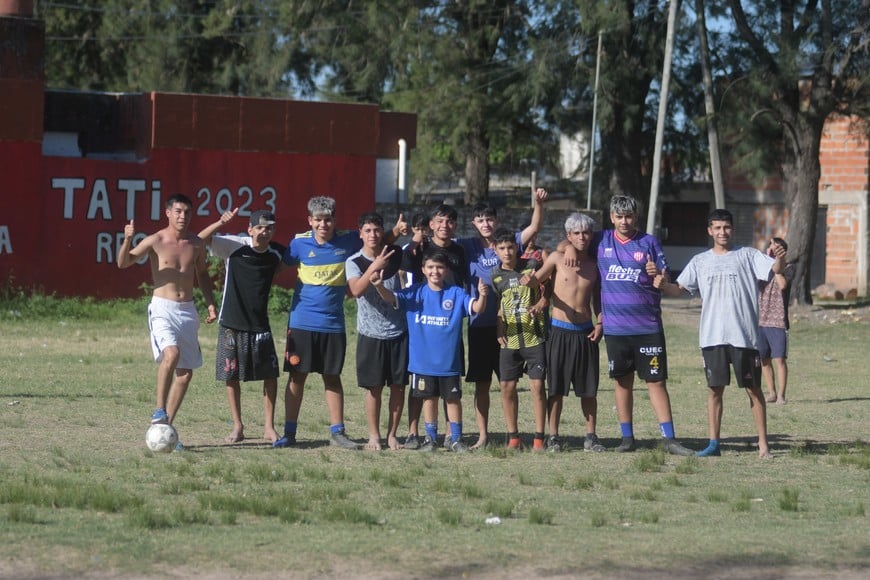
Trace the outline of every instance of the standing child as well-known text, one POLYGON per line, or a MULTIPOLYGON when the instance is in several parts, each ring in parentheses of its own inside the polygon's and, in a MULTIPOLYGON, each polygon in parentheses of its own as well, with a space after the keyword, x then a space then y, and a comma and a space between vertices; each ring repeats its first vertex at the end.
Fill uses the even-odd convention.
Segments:
POLYGON ((497 338, 500 345, 499 371, 502 404, 508 435, 508 449, 522 449, 518 428, 518 406, 517 383, 526 367, 529 378, 535 422, 533 450, 543 450, 547 405, 544 383, 546 369, 544 305, 539 285, 531 286, 520 284, 523 276, 531 276, 539 265, 535 259, 520 259, 514 234, 506 229, 498 229, 494 235, 496 252, 501 264, 492 270, 491 277, 493 288, 499 304, 497 327, 497 338))
POLYGON ((233 424, 232 433, 224 439, 229 444, 242 442, 245 438, 240 405, 240 382, 263 380, 264 408, 264 439, 274 443, 278 438, 274 425, 277 384, 280 371, 268 314, 268 301, 274 275, 283 268, 282 258, 285 248, 272 240, 275 230, 275 215, 268 211, 258 210, 251 214, 246 236, 214 234, 238 214, 236 209, 224 213, 220 220, 207 227, 198 234, 209 246, 213 254, 225 260, 225 275, 223 296, 220 311, 216 363, 216 380, 225 382, 233 424))
POLYGON ((766 423, 766 407, 760 384, 760 361, 757 346, 758 322, 758 280, 767 280, 771 271, 776 275, 783 272, 785 250, 775 242, 771 244, 775 258, 753 248, 732 245, 733 215, 726 210, 716 209, 708 216, 707 231, 713 241, 713 248, 693 257, 677 279, 676 284, 668 283, 666 271, 656 276, 654 282, 666 295, 679 296, 682 291, 699 292, 702 299, 699 339, 709 391, 707 404, 710 444, 696 456, 717 456, 721 454, 719 445, 725 386, 730 383, 730 367, 733 366, 737 384, 748 394, 758 436, 759 458, 771 459, 767 438, 766 423))
MULTIPOLYGON (((192 201, 180 193, 168 198, 165 204, 166 227, 144 238, 134 247, 135 225, 133 220, 125 226, 124 238, 117 256, 117 266, 122 269, 128 268, 144 257, 149 259, 153 285, 152 297, 148 310, 152 352, 158 365, 156 392, 156 408, 151 417, 151 423, 173 423, 193 376, 193 369, 202 366, 202 354, 198 340, 199 318, 193 299, 193 286, 196 279, 206 301, 208 312, 206 323, 212 323, 216 318, 211 279, 208 275, 205 245, 201 239, 188 230, 192 215, 192 201)), ((184 449, 180 441, 176 449, 184 449)))
POLYGON ((488 287, 480 281, 478 288, 479 298, 473 299, 462 287, 445 285, 449 259, 444 251, 432 248, 423 256, 423 271, 427 282, 394 292, 383 286, 380 272, 373 272, 371 279, 383 299, 406 314, 409 334, 409 370, 412 374, 411 387, 413 395, 423 399, 423 413, 426 434, 421 450, 435 451, 437 443, 438 402, 441 397, 446 401, 450 433, 448 448, 455 452, 465 452, 468 448, 461 442, 462 430, 461 384, 462 362, 462 318, 481 312, 486 306, 488 287))
MULTIPOLYGON (((786 404, 786 393, 788 373, 787 359, 788 349, 788 333, 789 325, 788 308, 791 282, 794 276, 794 265, 787 263, 782 273, 771 272, 769 280, 759 282, 759 341, 758 345, 762 366, 762 376, 767 387, 768 394, 766 402, 782 405, 786 404)), ((773 243, 777 244, 787 252, 788 246, 784 239, 774 237, 767 250, 769 256, 775 257, 773 243)))
POLYGON ((370 438, 364 449, 380 451, 382 447, 380 425, 381 397, 384 385, 389 385, 387 444, 392 451, 400 448, 396 433, 403 409, 405 387, 407 383, 408 349, 407 326, 403 315, 380 297, 377 290, 370 284, 373 272, 380 272, 383 286, 393 292, 403 287, 397 270, 401 259, 401 248, 385 245, 383 219, 378 213, 365 213, 359 219, 359 235, 363 245, 361 250, 348 258, 345 266, 349 291, 357 300, 357 333, 356 368, 358 385, 366 390, 365 407, 370 438))
POLYGON ((597 413, 597 395, 599 384, 599 342, 602 337, 600 286, 596 262, 589 254, 594 232, 594 220, 586 214, 572 213, 565 221, 566 240, 576 250, 577 260, 573 266, 566 266, 563 251, 550 253, 541 269, 535 273, 533 283, 549 279, 553 281, 551 323, 547 340, 548 406, 550 436, 547 442, 547 451, 559 451, 563 448, 559 433, 564 398, 570 394, 572 386, 575 394, 580 398, 582 412, 585 422, 584 451, 603 452, 605 448, 596 435, 597 413), (593 317, 600 319, 593 323, 593 317))
MULTIPOLYGON (((468 364, 465 381, 475 383, 474 404, 479 435, 478 441, 471 448, 481 448, 486 446, 488 435, 488 422, 490 402, 490 391, 493 372, 498 379, 500 350, 497 335, 497 304, 491 300, 489 307, 478 316, 473 317, 468 326, 468 364)), ((473 208, 472 226, 478 235, 470 238, 461 238, 456 241, 464 249, 469 268, 468 286, 470 291, 477 287, 480 279, 489 286, 491 270, 500 264, 495 251, 494 233, 498 223, 497 213, 494 207, 486 203, 480 203, 473 208)), ((543 224, 544 204, 549 194, 542 188, 537 188, 534 193, 534 205, 530 225, 515 234, 518 248, 522 249, 538 232, 543 224)))

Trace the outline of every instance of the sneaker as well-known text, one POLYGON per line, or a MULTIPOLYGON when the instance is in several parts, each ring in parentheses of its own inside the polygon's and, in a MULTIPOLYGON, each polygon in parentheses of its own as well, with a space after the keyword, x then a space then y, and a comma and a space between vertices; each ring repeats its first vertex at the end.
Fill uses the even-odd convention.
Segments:
POLYGON ((284 448, 288 447, 295 446, 296 442, 296 433, 285 433, 284 436, 279 439, 273 443, 273 448, 284 448))
POLYGON ((562 445, 560 439, 556 436, 550 436, 547 441, 546 447, 547 451, 552 452, 558 452, 562 450, 562 445))
POLYGON ((519 438, 514 438, 510 439, 507 445, 507 449, 512 450, 523 450, 523 444, 519 438))
POLYGON ((185 446, 181 443, 183 442, 178 441, 174 449, 174 452, 180 452, 185 451, 185 446))
POLYGON ((602 452, 607 451, 605 447, 600 441, 596 435, 592 434, 591 436, 587 436, 584 440, 584 451, 598 452, 602 452))
POLYGON ((336 433, 331 433, 330 440, 330 445, 340 447, 344 449, 353 450, 359 449, 359 445, 347 437, 345 431, 343 430, 336 433))
POLYGON ((623 437, 621 442, 619 446, 614 449, 615 452, 621 453, 628 452, 632 452, 636 450, 636 445, 634 437, 623 437))
POLYGON ((464 453, 468 451, 468 446, 460 440, 451 441, 449 446, 449 450, 456 453, 464 453))
POLYGON ((422 444, 419 448, 420 451, 429 452, 435 452, 437 449, 437 445, 436 441, 431 438, 428 434, 424 439, 422 444))
POLYGON ((532 450, 536 452, 544 451, 545 447, 544 439, 533 438, 533 445, 532 450))
POLYGON ((158 408, 152 413, 151 420, 151 424, 169 424, 169 419, 168 414, 164 408, 158 408))
POLYGON ((721 451, 718 445, 707 444, 709 445, 704 449, 693 454, 697 457, 702 457, 721 456, 721 451))
POLYGON ((694 455, 694 451, 683 446, 674 438, 663 438, 662 443, 665 451, 673 455, 684 456, 689 456, 694 455))
POLYGON ((409 434, 405 439, 404 445, 404 449, 412 450, 416 450, 420 448, 420 443, 418 435, 413 434, 409 434))

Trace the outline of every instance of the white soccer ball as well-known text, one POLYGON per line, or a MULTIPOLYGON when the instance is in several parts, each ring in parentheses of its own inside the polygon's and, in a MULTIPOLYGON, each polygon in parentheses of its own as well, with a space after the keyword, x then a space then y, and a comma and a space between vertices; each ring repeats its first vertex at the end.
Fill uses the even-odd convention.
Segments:
POLYGON ((152 424, 149 428, 145 436, 145 441, 147 446, 152 452, 163 453, 169 453, 174 450, 178 442, 178 434, 174 427, 168 424, 152 424))

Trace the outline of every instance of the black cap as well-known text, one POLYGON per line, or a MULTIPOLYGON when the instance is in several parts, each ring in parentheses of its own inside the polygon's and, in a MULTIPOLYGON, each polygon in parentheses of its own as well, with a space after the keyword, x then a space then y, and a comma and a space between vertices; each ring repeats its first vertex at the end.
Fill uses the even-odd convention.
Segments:
POLYGON ((257 210, 250 215, 250 226, 265 226, 274 225, 276 221, 274 214, 266 210, 257 210))

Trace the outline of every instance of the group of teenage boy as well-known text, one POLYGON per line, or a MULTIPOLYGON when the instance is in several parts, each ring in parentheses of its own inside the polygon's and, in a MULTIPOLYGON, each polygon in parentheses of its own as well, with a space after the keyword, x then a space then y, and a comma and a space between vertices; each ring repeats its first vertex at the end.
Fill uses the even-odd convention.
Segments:
POLYGON ((369 439, 362 447, 380 451, 383 441, 380 426, 383 388, 388 387, 387 447, 435 451, 438 446, 439 406, 443 405, 448 423, 442 446, 457 453, 469 450, 463 439, 462 382, 474 383, 474 410, 479 435, 471 450, 487 446, 492 374, 499 378, 508 449, 524 448, 519 432, 517 382, 528 374, 535 425, 532 450, 562 450, 559 428, 563 399, 573 391, 580 399, 585 425, 584 451, 605 451, 596 433, 599 342, 605 336, 609 375, 613 380, 622 439, 615 452, 636 450, 632 416, 634 376, 646 382, 666 452, 678 455, 718 456, 723 396, 733 366, 738 385, 748 392, 757 430, 760 457, 769 458, 765 404, 760 385, 762 366, 771 393, 766 400, 785 404, 785 360, 789 271, 785 264, 786 243, 775 237, 766 253, 732 244, 733 218, 726 210, 714 210, 707 222, 713 248, 694 257, 674 283, 670 280, 667 261, 657 238, 638 230, 639 206, 633 197, 617 195, 610 200, 610 218, 615 228, 596 232, 592 218, 575 212, 565 220, 565 239, 548 256, 530 246, 542 225, 547 191, 536 189, 530 224, 518 233, 498 227, 496 210, 484 203, 473 208, 474 237, 456 239, 457 210, 440 204, 427 216, 414 216, 412 241, 403 248, 392 244, 410 230, 402 215, 389 231, 378 213, 364 213, 355 231, 337 231, 333 198, 315 196, 308 201, 309 230, 294 237, 286 248, 273 240, 276 217, 265 209, 251 213, 246 235, 216 234, 238 216, 233 209, 195 235, 189 230, 192 202, 181 194, 166 200, 167 227, 134 243, 134 221, 127 224, 117 263, 122 269, 148 257, 155 286, 149 310, 152 349, 158 365, 157 403, 151 423, 172 423, 202 356, 197 339, 199 319, 191 297, 196 280, 208 307, 207 323, 219 320, 215 378, 225 383, 234 426, 226 443, 244 441, 239 383, 263 380, 265 437, 276 448, 295 446, 305 382, 310 373, 322 374, 330 426, 330 444, 352 450, 361 446, 345 434, 342 373, 346 348, 344 298, 348 293, 357 300, 357 384, 364 389, 369 439), (684 291, 702 295, 700 341, 708 387, 709 446, 697 453, 677 441, 667 387, 667 353, 661 315, 661 295, 678 295, 684 291), (281 369, 268 318, 268 299, 274 275, 295 266, 297 277, 288 322, 282 369, 290 375, 284 392, 285 420, 281 434, 273 424, 281 369), (206 264, 206 248, 225 261, 224 291, 218 317, 206 264), (408 434, 400 444, 398 433, 408 384, 408 434), (770 326, 759 331, 759 295, 762 303, 762 323, 770 326), (464 317, 469 317, 466 338, 462 332, 464 317), (776 362, 777 393, 771 359, 776 362))

